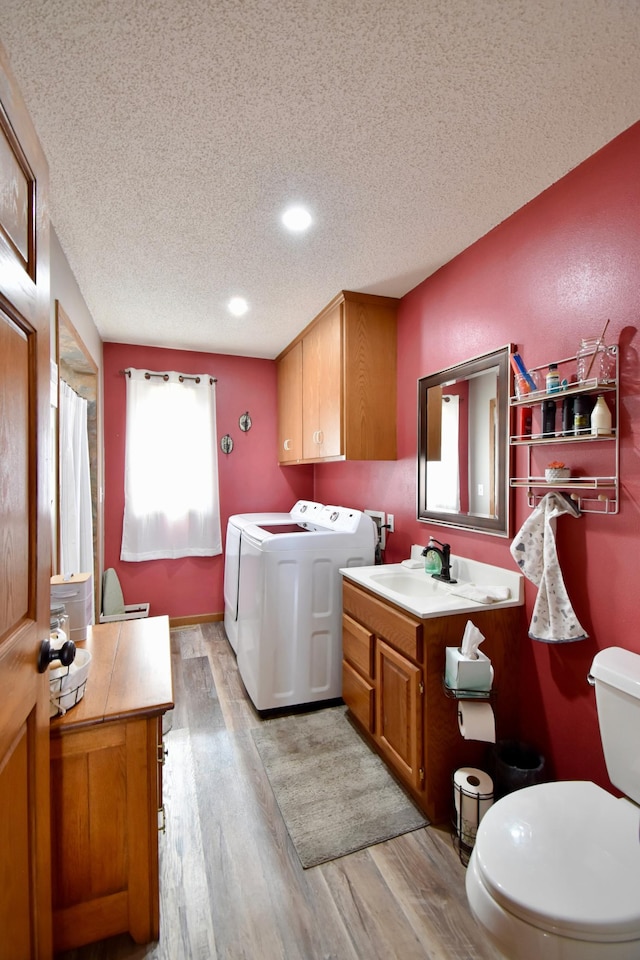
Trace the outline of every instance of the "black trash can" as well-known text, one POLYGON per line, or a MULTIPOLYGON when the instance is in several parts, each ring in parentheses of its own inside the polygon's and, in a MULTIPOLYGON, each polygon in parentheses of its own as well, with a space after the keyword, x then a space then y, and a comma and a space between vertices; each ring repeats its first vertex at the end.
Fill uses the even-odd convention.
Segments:
POLYGON ((491 752, 491 766, 496 800, 521 788, 544 782, 545 758, 531 746, 518 740, 503 740, 496 743, 491 752))

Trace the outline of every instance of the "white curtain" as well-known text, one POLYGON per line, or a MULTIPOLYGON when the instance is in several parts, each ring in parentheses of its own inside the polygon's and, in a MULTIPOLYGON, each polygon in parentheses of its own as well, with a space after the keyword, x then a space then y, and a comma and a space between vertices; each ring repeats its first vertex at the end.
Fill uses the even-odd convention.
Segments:
POLYGON ((427 462, 427 507, 431 510, 450 512, 458 512, 460 508, 459 453, 458 449, 459 435, 459 396, 451 395, 442 400, 441 460, 427 462))
POLYGON ((59 425, 60 437, 59 447, 60 465, 60 571, 64 576, 76 573, 93 573, 93 528, 87 419, 88 401, 77 395, 69 385, 61 380, 60 385, 59 425))
POLYGON ((129 561, 216 555, 222 553, 218 482, 215 382, 208 374, 192 375, 167 372, 152 375, 130 368, 127 372, 125 463, 125 502, 121 559, 129 561))

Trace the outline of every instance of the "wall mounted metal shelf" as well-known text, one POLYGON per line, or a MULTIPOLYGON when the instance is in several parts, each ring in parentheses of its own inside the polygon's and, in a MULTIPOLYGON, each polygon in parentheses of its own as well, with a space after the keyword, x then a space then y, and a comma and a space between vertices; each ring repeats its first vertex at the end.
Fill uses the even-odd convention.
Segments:
MULTIPOLYGON (((521 396, 511 396, 509 401, 511 406, 531 406, 548 399, 560 399, 566 396, 597 393, 615 392, 617 388, 617 381, 608 380, 601 380, 597 378, 591 378, 579 384, 572 383, 556 392, 550 393, 543 389, 530 392, 521 396)), ((569 358, 558 363, 565 363, 576 362, 576 358, 569 358)), ((544 367, 532 368, 533 373, 544 369, 544 367)))
MULTIPOLYGON (((572 498, 583 513, 617 514, 619 507, 618 491, 619 487, 619 392, 618 385, 619 353, 617 345, 609 348, 615 361, 615 374, 613 378, 602 379, 595 377, 579 383, 573 382, 553 393, 537 390, 521 396, 512 396, 509 400, 510 407, 534 407, 546 399, 560 402, 567 396, 602 394, 614 394, 614 426, 611 434, 604 436, 593 436, 589 430, 578 434, 559 434, 549 435, 534 432, 530 435, 511 434, 509 441, 511 447, 526 447, 528 451, 526 476, 511 477, 510 487, 527 489, 529 507, 537 505, 550 490, 561 490, 572 498), (544 446, 563 446, 569 444, 588 443, 607 443, 611 446, 612 464, 611 474, 602 476, 578 476, 549 483, 544 476, 536 475, 532 468, 532 448, 544 446)), ((558 361, 558 368, 575 366, 577 360, 575 356, 558 361)), ((529 370, 532 375, 541 374, 546 368, 546 364, 529 370)))

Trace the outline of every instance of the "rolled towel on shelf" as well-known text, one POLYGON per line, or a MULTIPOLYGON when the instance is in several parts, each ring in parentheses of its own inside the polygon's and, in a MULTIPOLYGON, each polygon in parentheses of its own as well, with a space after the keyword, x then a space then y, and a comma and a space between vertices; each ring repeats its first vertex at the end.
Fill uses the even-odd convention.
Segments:
POLYGON ((485 604, 490 604, 505 601, 511 599, 511 592, 508 587, 479 585, 471 583, 458 583, 449 587, 449 592, 454 595, 480 603, 485 604))

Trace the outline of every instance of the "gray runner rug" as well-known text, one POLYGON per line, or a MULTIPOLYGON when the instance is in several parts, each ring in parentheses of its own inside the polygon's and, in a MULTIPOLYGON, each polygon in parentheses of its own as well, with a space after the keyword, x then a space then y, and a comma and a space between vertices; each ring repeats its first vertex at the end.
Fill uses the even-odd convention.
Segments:
POLYGON ((367 745, 346 717, 346 706, 337 706, 265 721, 251 732, 284 820, 303 867, 308 868, 428 825, 428 821, 394 780, 382 761, 367 745))

